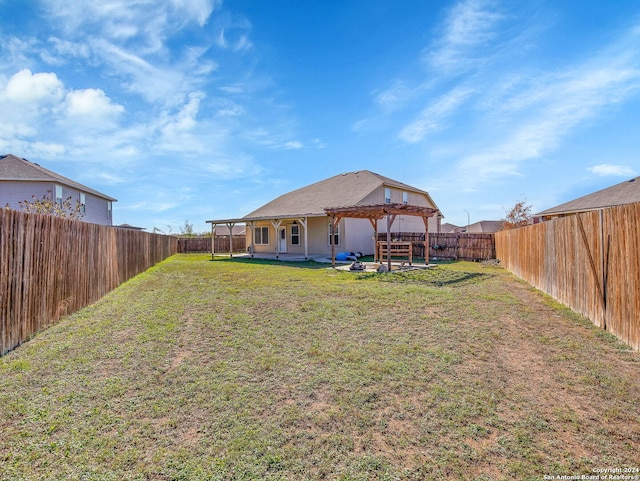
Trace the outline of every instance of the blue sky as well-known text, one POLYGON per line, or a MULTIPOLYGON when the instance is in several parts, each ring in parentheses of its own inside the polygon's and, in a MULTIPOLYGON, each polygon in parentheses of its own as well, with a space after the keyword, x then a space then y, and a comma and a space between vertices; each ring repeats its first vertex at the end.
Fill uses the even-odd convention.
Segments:
POLYGON ((312 1, 203 0, 0 0, 0 153, 24 157, 118 199, 114 207, 114 221, 175 232, 188 220, 197 232, 208 230, 204 220, 240 217, 281 194, 343 172, 367 169, 429 191, 449 222, 460 225, 481 220, 500 219, 516 201, 525 200, 537 212, 640 174, 640 4, 636 1, 382 0, 312 1))

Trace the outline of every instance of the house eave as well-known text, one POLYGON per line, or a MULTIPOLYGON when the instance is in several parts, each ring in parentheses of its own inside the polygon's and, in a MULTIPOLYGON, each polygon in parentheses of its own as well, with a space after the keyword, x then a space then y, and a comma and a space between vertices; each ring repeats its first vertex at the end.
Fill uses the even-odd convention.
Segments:
POLYGON ((205 221, 206 223, 215 224, 230 224, 254 222, 260 221, 275 220, 299 219, 305 217, 326 217, 325 213, 320 214, 316 213, 312 213, 308 214, 288 214, 265 216, 259 216, 236 218, 227 219, 209 220, 205 221))

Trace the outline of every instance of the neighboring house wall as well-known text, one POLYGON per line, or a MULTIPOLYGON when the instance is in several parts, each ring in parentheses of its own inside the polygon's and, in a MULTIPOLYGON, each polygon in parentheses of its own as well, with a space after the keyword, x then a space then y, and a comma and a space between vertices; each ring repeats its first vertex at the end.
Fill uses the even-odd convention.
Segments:
POLYGON ((33 201, 33 197, 40 200, 46 197, 55 201, 56 193, 56 185, 62 186, 62 197, 63 201, 70 197, 72 206, 75 206, 76 201, 80 201, 81 193, 85 193, 85 211, 80 217, 80 219, 87 222, 105 225, 112 225, 112 205, 111 201, 53 182, 5 181, 0 181, 0 206, 3 207, 7 205, 16 210, 21 210, 20 202, 25 201, 33 201))
POLYGON ((34 182, 12 181, 0 181, 0 206, 4 207, 8 204, 13 210, 21 210, 19 203, 25 201, 32 201, 34 195, 38 200, 46 196, 48 197, 55 193, 54 183, 50 182, 34 182))

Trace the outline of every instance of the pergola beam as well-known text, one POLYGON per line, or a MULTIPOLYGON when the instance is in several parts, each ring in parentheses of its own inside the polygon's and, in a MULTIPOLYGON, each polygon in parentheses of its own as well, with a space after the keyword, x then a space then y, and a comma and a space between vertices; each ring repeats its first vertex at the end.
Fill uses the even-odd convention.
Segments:
MULTIPOLYGON (((423 218, 425 226, 425 257, 428 263, 428 218, 433 216, 439 212, 437 209, 421 206, 405 204, 391 203, 389 204, 378 204, 324 208, 325 213, 332 218, 332 225, 334 230, 336 224, 343 218, 365 218, 369 220, 374 229, 374 261, 377 256, 377 221, 386 217, 387 221, 387 252, 390 252, 391 236, 391 227, 397 215, 415 216, 423 218)), ((332 266, 335 266, 335 247, 332 234, 331 244, 332 250, 332 266)), ((391 256, 388 254, 388 269, 391 270, 391 256)))

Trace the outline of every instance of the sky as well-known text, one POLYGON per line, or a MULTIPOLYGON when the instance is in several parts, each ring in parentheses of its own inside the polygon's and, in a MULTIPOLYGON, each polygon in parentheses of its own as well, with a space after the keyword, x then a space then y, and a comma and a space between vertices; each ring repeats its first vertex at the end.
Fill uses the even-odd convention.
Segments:
POLYGON ((506 0, 339 0, 312 1, 282 0, 0 0, 0 154, 15 154, 118 199, 113 211, 115 225, 124 223, 173 234, 192 226, 195 233, 209 230, 206 220, 242 217, 281 194, 344 172, 366 169, 429 192, 444 216, 443 221, 457 225, 503 218, 515 203, 522 200, 536 212, 640 175, 640 4, 635 0, 533 0, 525 2, 506 0))

